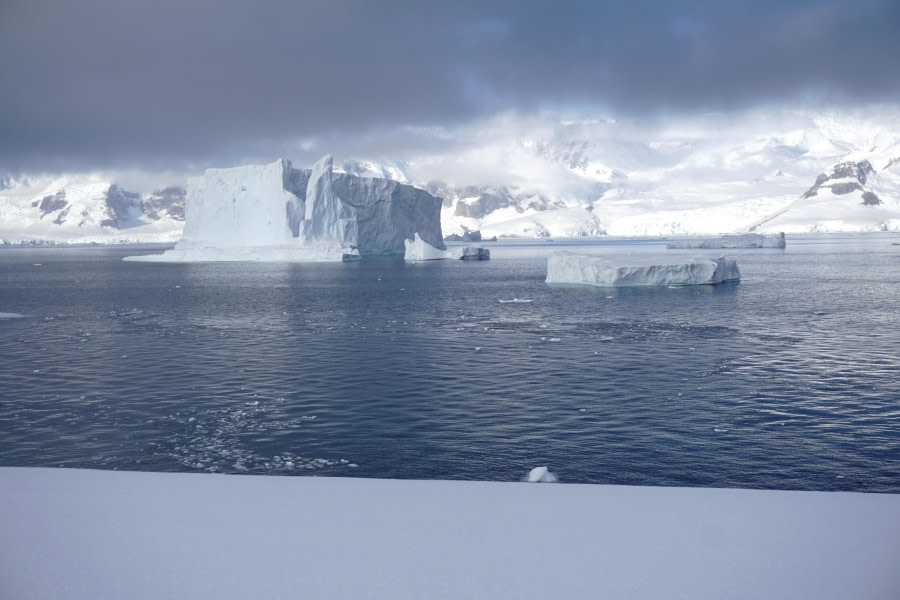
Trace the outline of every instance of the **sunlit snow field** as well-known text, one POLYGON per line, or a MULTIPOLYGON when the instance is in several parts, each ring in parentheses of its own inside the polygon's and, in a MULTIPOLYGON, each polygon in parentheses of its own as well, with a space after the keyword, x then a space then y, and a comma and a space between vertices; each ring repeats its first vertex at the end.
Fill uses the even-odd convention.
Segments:
POLYGON ((900 235, 789 237, 787 250, 730 250, 744 275, 741 283, 679 288, 605 289, 547 286, 544 281, 548 253, 561 248, 599 254, 660 253, 697 256, 705 251, 665 251, 665 241, 503 242, 492 244, 489 262, 368 260, 339 264, 140 264, 120 260, 135 248, 0 249, 0 466, 60 466, 126 470, 330 475, 414 479, 519 480, 536 465, 548 465, 562 482, 652 485, 900 492, 900 245, 900 235))

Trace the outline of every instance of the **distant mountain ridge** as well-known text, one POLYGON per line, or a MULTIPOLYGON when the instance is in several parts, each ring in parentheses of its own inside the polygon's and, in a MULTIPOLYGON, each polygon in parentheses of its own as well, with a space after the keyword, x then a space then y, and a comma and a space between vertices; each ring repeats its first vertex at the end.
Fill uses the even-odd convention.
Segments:
MULTIPOLYGON (((335 172, 411 183, 443 199, 441 221, 444 235, 461 235, 475 230, 488 237, 647 236, 699 235, 756 231, 817 232, 900 231, 900 107, 883 107, 866 111, 760 111, 739 115, 711 115, 665 120, 649 125, 609 119, 563 120, 553 116, 523 119, 506 117, 457 131, 442 131, 431 148, 393 157, 350 158, 335 164, 335 172)), ((47 180, 0 178, 0 238, 10 241, 32 239, 177 239, 183 221, 184 190, 165 187, 139 198, 113 181, 96 182, 83 175, 47 180)))

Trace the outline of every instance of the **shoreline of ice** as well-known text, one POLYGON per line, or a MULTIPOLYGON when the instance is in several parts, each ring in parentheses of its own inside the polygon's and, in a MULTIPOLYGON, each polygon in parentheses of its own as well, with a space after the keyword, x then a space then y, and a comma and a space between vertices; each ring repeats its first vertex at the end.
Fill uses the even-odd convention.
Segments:
POLYGON ((0 568, 3 591, 11 598, 62 598, 84 600, 206 597, 220 600, 299 597, 320 598, 580 598, 793 598, 889 600, 897 596, 900 553, 900 495, 820 492, 450 481, 439 481, 132 472, 0 466, 0 543, 6 550, 0 568))

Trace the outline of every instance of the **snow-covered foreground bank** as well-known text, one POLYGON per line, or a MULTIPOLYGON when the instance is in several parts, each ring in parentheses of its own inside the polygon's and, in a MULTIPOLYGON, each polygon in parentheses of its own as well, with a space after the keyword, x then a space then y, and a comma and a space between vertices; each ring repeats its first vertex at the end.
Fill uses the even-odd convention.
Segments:
POLYGON ((900 591, 900 495, 434 481, 417 481, 147 473, 0 467, 0 597, 22 599, 297 598, 836 598, 895 599, 900 591))

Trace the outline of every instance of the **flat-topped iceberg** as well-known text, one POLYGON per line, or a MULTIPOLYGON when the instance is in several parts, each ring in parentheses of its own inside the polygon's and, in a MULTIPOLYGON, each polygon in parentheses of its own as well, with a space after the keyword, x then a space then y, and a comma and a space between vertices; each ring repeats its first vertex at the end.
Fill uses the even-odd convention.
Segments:
POLYGON ((332 156, 325 156, 310 170, 294 169, 288 160, 280 160, 270 164, 208 170, 201 176, 188 181, 183 239, 173 249, 160 255, 133 256, 125 259, 153 262, 259 261, 343 261, 355 259, 362 255, 398 254, 404 251, 404 242, 418 232, 427 244, 444 249, 440 224, 441 200, 425 191, 394 181, 334 173, 332 156))
POLYGON ((465 260, 488 260, 490 257, 490 251, 486 248, 474 246, 467 246, 459 247, 448 250, 444 250, 436 248, 425 241, 416 233, 413 239, 405 240, 405 248, 404 259, 409 262, 456 259, 465 260))
POLYGON ((672 249, 730 249, 753 248, 777 248, 782 249, 786 247, 785 234, 782 232, 773 234, 741 234, 727 235, 711 238, 696 238, 672 241, 667 244, 667 248, 672 249))
POLYGON ((628 257, 614 261, 603 257, 565 252, 556 252, 548 258, 546 283, 555 284, 568 284, 602 286, 656 286, 712 284, 740 280, 740 273, 735 260, 723 257, 717 258, 658 258, 628 257))

